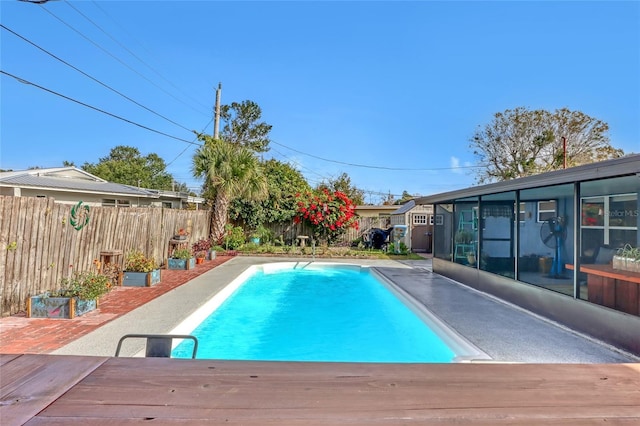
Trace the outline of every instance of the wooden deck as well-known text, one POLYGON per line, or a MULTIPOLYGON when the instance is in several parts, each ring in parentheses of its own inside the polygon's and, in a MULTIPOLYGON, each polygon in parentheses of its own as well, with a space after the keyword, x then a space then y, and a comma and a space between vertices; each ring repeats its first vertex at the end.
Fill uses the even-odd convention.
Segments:
POLYGON ((1 383, 0 422, 3 426, 84 425, 164 424, 197 425, 203 424, 286 425, 347 424, 351 425, 402 424, 539 425, 640 424, 640 364, 381 364, 250 362, 198 360, 90 357, 45 355, 0 355, 0 379, 1 383))

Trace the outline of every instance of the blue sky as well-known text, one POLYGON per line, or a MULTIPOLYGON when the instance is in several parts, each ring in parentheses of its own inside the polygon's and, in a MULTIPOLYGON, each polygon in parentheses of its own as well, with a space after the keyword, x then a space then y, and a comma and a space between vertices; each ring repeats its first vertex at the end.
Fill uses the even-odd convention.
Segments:
POLYGON ((366 191, 366 202, 377 203, 387 194, 428 195, 467 187, 475 182, 472 168, 477 162, 468 144, 476 127, 489 123, 495 113, 518 107, 553 110, 566 107, 609 123, 611 144, 628 152, 640 152, 640 2, 591 1, 395 2, 319 2, 117 1, 51 1, 43 5, 1 0, 0 23, 32 44, 1 28, 1 70, 42 87, 29 85, 3 74, 1 78, 0 168, 59 167, 65 161, 96 163, 118 144, 137 147, 143 155, 156 152, 169 164, 168 171, 197 192, 200 183, 191 176, 191 159, 195 150, 193 129, 211 134, 215 88, 222 82, 222 104, 252 100, 262 108, 264 121, 273 125, 271 151, 264 155, 293 163, 313 185, 346 172, 356 186, 366 191), (48 92, 51 91, 119 117, 124 121, 48 92), (107 85, 139 104, 142 108, 103 86, 107 85), (64 61, 67 65, 36 48, 34 44, 64 61))

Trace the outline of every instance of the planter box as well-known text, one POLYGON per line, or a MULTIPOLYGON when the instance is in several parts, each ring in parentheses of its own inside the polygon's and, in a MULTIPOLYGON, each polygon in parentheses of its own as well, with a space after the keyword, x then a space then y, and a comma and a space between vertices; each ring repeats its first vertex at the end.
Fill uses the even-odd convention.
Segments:
POLYGON ((613 269, 622 270, 632 272, 636 272, 640 273, 640 261, 631 258, 627 258, 620 256, 614 255, 612 261, 612 265, 613 269))
POLYGON ((160 282, 161 278, 161 274, 160 269, 156 269, 150 272, 132 272, 126 271, 123 273, 122 286, 143 287, 149 287, 156 284, 160 282))
POLYGON ((84 314, 90 311, 97 309, 98 305, 97 300, 85 300, 76 298, 60 297, 47 297, 39 295, 30 297, 27 303, 27 317, 36 318, 55 318, 70 319, 84 314))
POLYGON ((553 265, 553 258, 551 257, 540 257, 538 261, 539 265, 539 272, 543 273, 544 274, 549 274, 553 265))
POLYGON ((535 255, 524 255, 519 260, 519 268, 521 272, 538 272, 539 268, 539 256, 535 255))
POLYGON ((191 269, 195 268, 195 258, 193 257, 187 260, 183 259, 179 259, 169 258, 168 261, 168 269, 185 270, 191 269))
POLYGON ((208 251, 206 256, 206 260, 212 260, 216 258, 216 251, 214 250, 210 250, 212 251, 208 251))

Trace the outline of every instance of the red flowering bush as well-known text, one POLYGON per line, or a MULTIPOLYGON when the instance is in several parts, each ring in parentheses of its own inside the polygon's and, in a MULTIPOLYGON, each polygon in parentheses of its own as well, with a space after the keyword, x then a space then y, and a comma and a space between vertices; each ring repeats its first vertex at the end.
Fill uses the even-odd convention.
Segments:
POLYGON ((313 229, 314 238, 319 239, 324 239, 328 242, 332 242, 349 228, 353 228, 358 229, 358 222, 355 213, 355 204, 343 193, 339 191, 332 193, 326 189, 318 192, 307 192, 303 194, 296 194, 297 202, 297 214, 294 218, 294 223, 305 223, 313 229))

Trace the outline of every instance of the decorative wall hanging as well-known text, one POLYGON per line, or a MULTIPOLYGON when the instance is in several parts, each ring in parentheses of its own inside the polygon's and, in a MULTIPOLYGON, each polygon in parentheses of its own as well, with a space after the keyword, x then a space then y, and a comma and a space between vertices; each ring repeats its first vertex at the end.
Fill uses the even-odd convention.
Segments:
POLYGON ((89 213, 90 209, 88 205, 83 205, 83 201, 79 201, 76 205, 72 207, 71 212, 71 217, 69 221, 75 230, 80 230, 89 223, 89 213))

